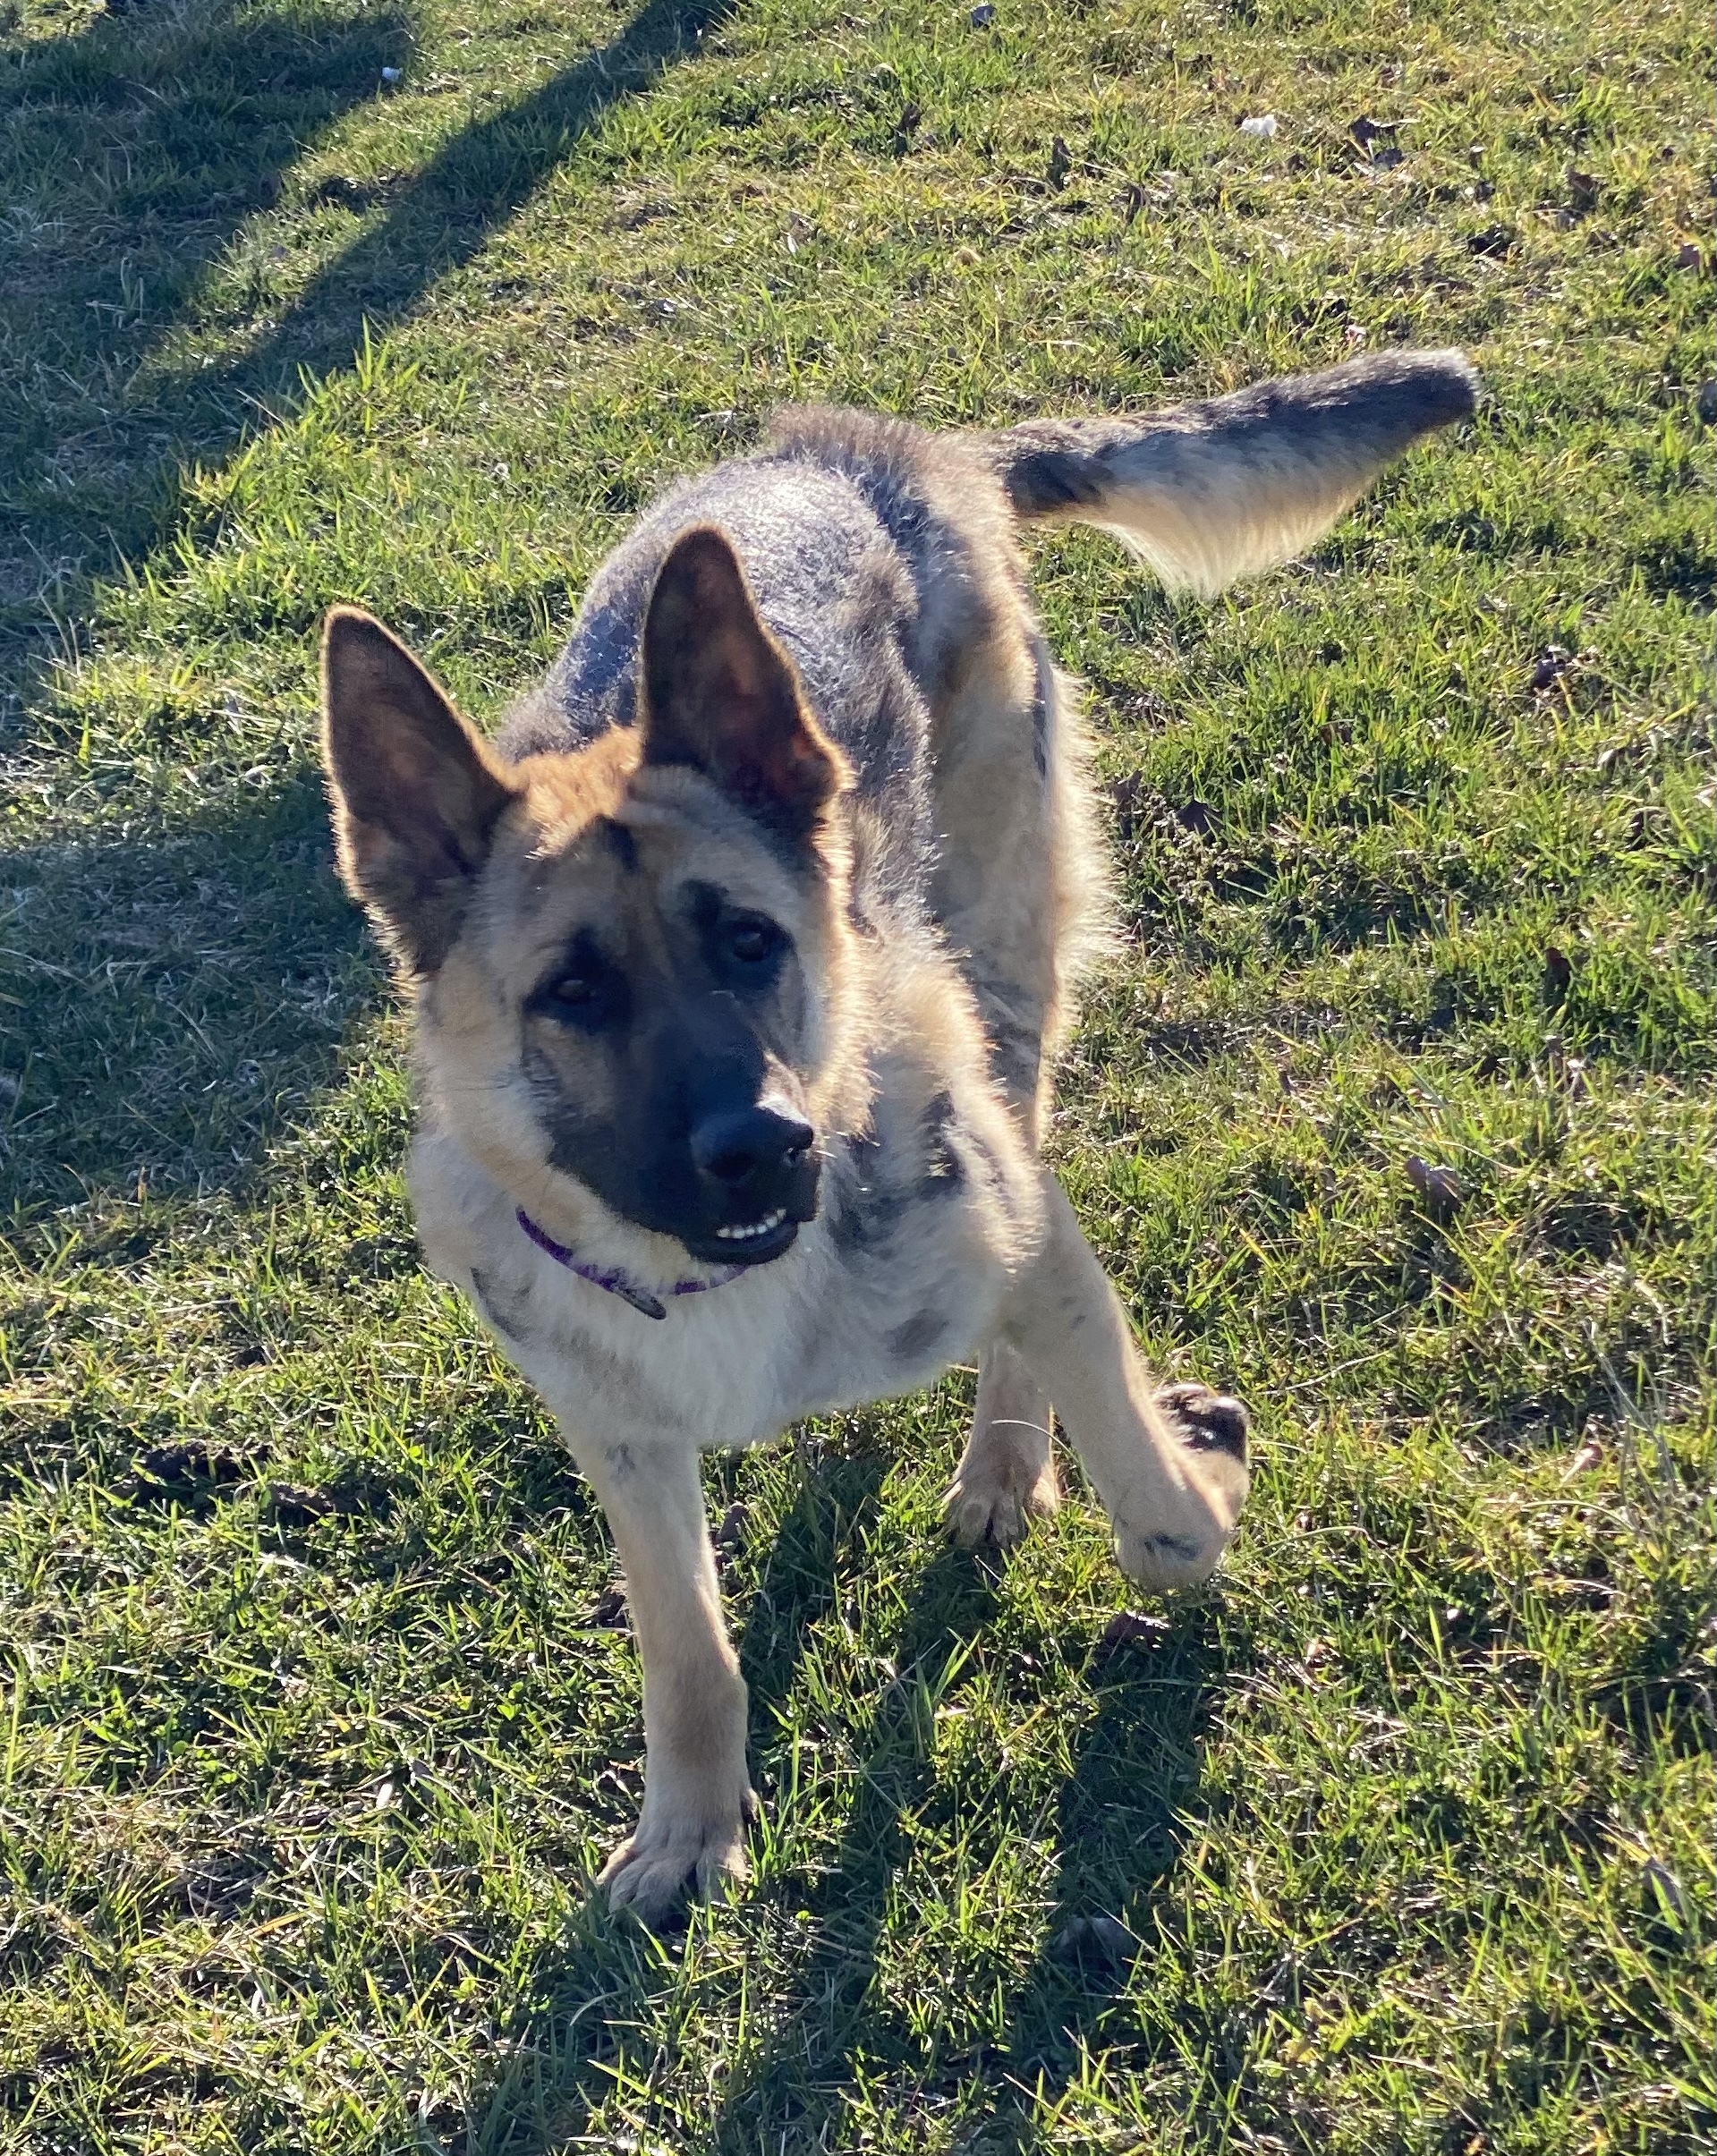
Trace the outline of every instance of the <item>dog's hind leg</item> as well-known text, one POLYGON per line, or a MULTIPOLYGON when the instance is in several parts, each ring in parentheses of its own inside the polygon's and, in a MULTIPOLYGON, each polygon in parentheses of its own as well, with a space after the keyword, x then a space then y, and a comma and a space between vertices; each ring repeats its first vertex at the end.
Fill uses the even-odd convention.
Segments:
POLYGON ((676 1904, 688 1880, 707 1894, 746 1876, 745 1825, 757 1808, 746 1768, 746 1690, 726 1631, 694 1447, 681 1441, 658 1443, 635 1438, 601 1447, 578 1440, 573 1449, 601 1502, 624 1567, 626 1598, 643 1668, 646 1776, 642 1808, 634 1831, 610 1856, 599 1877, 612 1905, 633 1906, 647 1922, 661 1918, 676 1904))
POLYGON ((1002 1332, 1051 1394, 1067 1432, 1108 1511, 1122 1569, 1141 1583, 1164 1591, 1198 1583, 1212 1572, 1233 1532, 1249 1486, 1245 1412, 1238 1403, 1199 1387, 1177 1387, 1157 1395, 1135 1346, 1124 1311, 1082 1233, 1067 1196, 1045 1170, 1046 1235, 1037 1256, 1014 1286, 1002 1314, 1002 1332))
MULTIPOLYGON (((1034 1149, 1049 1113, 1053 1049, 1068 1009, 1074 976, 1102 912, 1101 865, 1084 803, 1078 738, 1049 652, 1016 594, 994 609, 999 632, 969 661, 962 692, 943 718, 941 762, 957 783, 946 784, 939 811, 948 835, 939 900, 955 947, 965 952, 999 1088, 1034 1149)), ((997 1337, 983 1347, 973 1428, 944 1504, 951 1532, 965 1547, 1020 1540, 1033 1516, 1050 1516, 1060 1504, 1051 1440, 1050 1399, 1015 1346, 997 1337)))
POLYGON ((1050 1401, 1016 1351, 1003 1339, 992 1339, 982 1352, 973 1429, 943 1505, 951 1531, 961 1546, 972 1548, 986 1542, 1005 1546, 1020 1539, 1033 1516, 1050 1516, 1059 1507, 1059 1490, 1052 1452, 1050 1401))
MULTIPOLYGON (((1050 1235, 1010 1297, 999 1337, 985 1346, 973 1430, 945 1503, 951 1530, 961 1542, 1016 1541, 1033 1513, 1051 1513, 1058 1503, 1050 1432, 1051 1400, 1110 1514, 1123 1568, 1143 1583, 1168 1588, 1203 1578, 1220 1559, 1246 1492, 1245 1410, 1201 1387, 1179 1387, 1157 1397, 1134 1349, 1123 1314, 1058 1184, 1045 1173, 1050 1235)), ((1048 1060, 1067 1014, 1070 986, 1083 955, 1101 935, 1103 886, 1092 835, 1081 749, 1046 649, 1022 612, 967 668, 964 691, 944 721, 944 761, 960 783, 948 786, 942 810, 948 839, 940 902, 955 947, 965 949, 1000 1090, 1034 1146, 1048 1112, 1048 1060)))

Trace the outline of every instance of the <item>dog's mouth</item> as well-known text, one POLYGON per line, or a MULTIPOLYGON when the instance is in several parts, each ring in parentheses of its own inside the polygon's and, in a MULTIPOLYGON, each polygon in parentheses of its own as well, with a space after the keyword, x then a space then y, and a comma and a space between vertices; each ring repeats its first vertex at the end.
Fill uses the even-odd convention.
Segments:
POLYGON ((754 1222, 723 1225, 685 1244, 692 1256, 702 1261, 751 1266, 767 1262, 784 1254, 796 1239, 801 1223, 786 1207, 777 1207, 754 1222))
POLYGON ((770 1236, 787 1218, 786 1207, 777 1208, 761 1218, 749 1225, 733 1225, 718 1227, 714 1232, 718 1241, 731 1241, 734 1244, 747 1244, 770 1236))

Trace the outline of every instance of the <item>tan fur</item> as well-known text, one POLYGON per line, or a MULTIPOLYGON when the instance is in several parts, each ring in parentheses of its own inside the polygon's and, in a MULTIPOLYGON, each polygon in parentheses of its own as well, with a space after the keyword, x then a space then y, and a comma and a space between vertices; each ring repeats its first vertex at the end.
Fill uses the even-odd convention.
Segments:
MULTIPOLYGON (((883 814, 812 712, 786 649, 727 536, 699 524, 675 539, 650 598, 635 723, 507 763, 475 737, 415 661, 369 619, 341 611, 329 622, 326 744, 344 877, 390 940, 415 999, 422 1118, 410 1174, 427 1259, 463 1290, 554 1413, 614 1528, 643 1664, 648 1777, 640 1822, 602 1873, 613 1900, 659 1915, 690 1877, 708 1889, 744 1872, 745 1693, 725 1629, 698 1478, 699 1450, 765 1441, 799 1418, 918 1387, 965 1356, 982 1362, 974 1427, 947 1500, 958 1539, 1008 1541, 1058 1505, 1050 1402, 1108 1511, 1123 1569, 1163 1591, 1206 1578, 1232 1534, 1247 1489, 1245 1409, 1197 1386, 1158 1396, 1117 1299, 1037 1150, 1080 970, 1106 931, 1105 881, 1079 716, 1031 612, 1012 514, 1107 514, 1102 486, 1156 485, 1155 525, 1214 515, 1244 495, 1245 454, 1269 419, 1259 400, 1171 422, 1197 483, 1173 499, 1173 461, 1106 422, 1091 440, 1059 424, 985 439, 938 439, 859 414, 795 412, 782 420, 776 456, 912 487, 924 531, 910 610, 899 607, 900 559, 860 564, 841 635, 911 634, 907 656, 927 723, 936 850, 927 910, 879 928, 857 905, 889 843, 883 814), (621 1209, 565 1165, 585 1131, 623 1127, 630 1081, 608 1036, 564 1019, 555 972, 591 938, 626 983, 678 981, 692 894, 778 923, 791 953, 749 1018, 760 1097, 785 1099, 816 1133, 823 1167, 820 1209, 783 1252, 734 1277, 621 1209), (545 1235, 588 1267, 662 1286, 653 1310, 589 1279, 542 1246, 545 1235)), ((1262 441, 1259 499, 1234 511, 1210 561, 1250 558, 1251 530, 1301 531, 1276 497, 1290 464, 1304 504, 1343 501, 1373 447, 1329 452, 1326 470, 1300 471, 1358 394, 1350 373, 1284 392, 1300 432, 1279 455, 1262 441)), ((693 1031, 722 997, 670 987, 650 1022, 693 1031)), ((557 706, 546 689, 520 709, 514 739, 553 741, 557 706)), ((1390 429, 1424 369, 1381 372, 1390 429)))
POLYGON ((1060 1496, 1053 1456, 1050 1403, 1016 1349, 999 1338, 987 1346, 981 1367, 972 1432, 944 1501, 949 1528, 962 1546, 972 1548, 988 1541, 1005 1546, 1021 1537, 1032 1517, 1049 1517, 1058 1509, 1060 1496))
POLYGON ((706 1540, 693 1527, 697 1447, 756 1442, 801 1416, 923 1381, 954 1354, 982 1354, 979 1419, 949 1504, 959 1539, 1009 1541, 1057 1502, 1046 1396, 1029 1371, 1058 1368, 1074 1332, 1089 1328, 1062 1388, 1071 1430, 1110 1507, 1128 1570, 1161 1587, 1202 1578, 1221 1552, 1245 1491, 1245 1468, 1187 1454, 1154 1408, 1118 1308, 1032 1150, 1048 1092, 1048 1057, 1038 1057, 1030 1088, 994 1090, 989 1038, 999 1012, 1047 1050, 1063 1029, 1097 884, 1079 744, 1065 704, 1058 712, 1048 800, 1029 768, 1034 644, 1016 586, 1005 590, 1002 651, 980 653, 948 702, 945 776, 954 853, 965 828, 976 854, 949 872, 950 941, 970 959, 871 948, 843 928, 838 852, 820 904, 794 888, 726 802, 690 773, 643 771, 613 736, 576 758, 528 760, 459 943, 420 995, 420 1053, 426 1127, 413 1153, 412 1182, 429 1261, 475 1295, 506 1347, 556 1410, 615 1527, 645 1664, 650 1774, 643 1816, 605 1875, 616 1897, 659 1914, 689 1874, 708 1884, 743 1869, 743 1693, 721 1629, 706 1540), (622 819, 667 876, 690 866, 742 889, 788 921, 824 991, 806 1039, 819 1125, 865 1130, 880 1091, 898 1127, 914 1125, 938 1094, 951 1093, 1000 1173, 913 1250, 908 1269, 865 1302, 814 1235, 763 1270, 689 1303, 646 1340, 633 1312, 567 1278, 515 1233, 514 1203, 580 1252, 663 1277, 688 1270, 684 1253, 620 1220, 551 1167, 516 1067, 516 1012, 523 988, 573 915, 613 901, 613 871, 582 840, 599 816, 622 819), (883 1345, 939 1296, 957 1305, 957 1328, 928 1355, 893 1357, 883 1345), (812 1367, 791 1371, 783 1346, 803 1323, 819 1344, 812 1367))

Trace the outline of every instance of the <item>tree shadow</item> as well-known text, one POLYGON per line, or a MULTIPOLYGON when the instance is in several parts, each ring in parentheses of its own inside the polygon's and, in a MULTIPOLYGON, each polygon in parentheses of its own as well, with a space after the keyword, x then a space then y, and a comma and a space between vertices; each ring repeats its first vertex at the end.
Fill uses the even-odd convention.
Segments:
POLYGON ((279 191, 282 171, 382 86, 381 67, 404 61, 411 31, 401 11, 301 0, 285 10, 253 11, 238 0, 200 0, 194 5, 97 15, 81 33, 16 44, 0 56, 8 211, 0 223, 0 624, 9 674, 35 649, 45 602, 75 614, 96 577, 148 544, 176 506, 178 464, 231 446, 249 415, 211 372, 166 383, 149 379, 144 362, 237 232, 279 191))
POLYGON ((353 361, 368 330, 386 329, 403 318, 438 279, 472 258, 497 229, 510 219, 611 106, 642 91, 733 11, 738 0, 648 0, 615 38, 559 72, 526 98, 466 128, 388 196, 386 214, 315 276, 259 347, 232 363, 218 387, 229 404, 243 405, 293 388, 304 370, 319 375, 353 361))
MULTIPOLYGON (((16 46, 0 59, 0 90, 11 106, 10 170, 40 167, 41 183, 0 225, 0 719, 15 715, 61 648, 55 613, 76 622, 122 557, 139 563, 174 529, 184 469, 225 455, 303 378, 352 363, 368 331, 401 319, 443 273, 476 252, 615 103, 642 89, 730 10, 731 0, 649 0, 613 40, 448 142, 310 282, 258 345, 229 362, 171 376, 145 364, 209 265, 278 186, 281 171, 405 58, 407 17, 302 0, 261 13, 235 0, 200 0, 169 13, 99 17, 81 35, 16 46)), ((192 824, 140 806, 115 839, 21 848, 0 861, 0 1176, 15 1214, 161 1172, 181 1185, 233 1184, 272 1132, 336 1074, 346 1023, 374 1000, 382 976, 331 877, 320 787, 302 768, 271 791, 208 807, 192 824)), ((169 713, 163 751, 192 760, 194 750, 169 713)), ((74 772, 63 745, 47 770, 74 772)))
POLYGON ((385 206, 308 284, 258 342, 221 362, 178 370, 146 366, 207 268, 246 219, 278 195, 284 169, 353 106, 382 91, 381 67, 404 63, 410 23, 400 12, 343 13, 302 0, 294 13, 251 13, 236 0, 203 0, 194 10, 99 18, 83 36, 18 47, 11 68, 13 140, 40 138, 38 164, 78 166, 82 196, 69 214, 41 189, 0 228, 0 375, 14 376, 0 431, 0 472, 7 472, 8 561, 0 564, 0 660, 15 692, 28 677, 46 597, 63 618, 79 615, 99 576, 147 554, 176 523, 183 469, 227 456, 249 429, 296 400, 302 381, 353 363, 368 331, 396 324, 444 274, 472 258, 616 103, 642 90, 731 11, 735 0, 649 0, 619 33, 516 102, 465 127, 421 168, 387 189, 385 206), (87 332, 90 309, 102 323, 94 350, 87 332), (117 128, 115 106, 135 123, 117 128))

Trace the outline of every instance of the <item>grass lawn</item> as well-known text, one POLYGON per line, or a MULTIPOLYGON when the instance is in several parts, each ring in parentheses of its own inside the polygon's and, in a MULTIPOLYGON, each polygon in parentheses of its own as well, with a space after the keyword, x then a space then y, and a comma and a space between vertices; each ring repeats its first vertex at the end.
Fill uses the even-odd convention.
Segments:
POLYGON ((846 0, 0 0, 0 2152, 95 2152, 1316 2151, 1319 2156, 1674 2156, 1716 2136, 1713 1843, 1712 492, 1711 20, 1696 0, 1061 0, 909 5, 846 0), (1314 557, 1213 605, 1169 600, 1094 534, 1043 544, 1035 571, 1057 652, 1089 682, 1124 930, 1066 1064, 1056 1157, 1160 1368, 1237 1387, 1254 1407, 1260 1475, 1237 1549, 1211 1590, 1172 1607, 1131 1601, 1084 1495, 1004 1564, 951 1553, 938 1526, 973 1379, 709 1466, 767 1814, 744 1895, 659 1940, 586 1899, 640 1793, 639 1682, 602 1522, 537 1405, 418 1263, 397 1168, 410 1114, 404 1030, 361 924, 336 890, 312 749, 316 624, 336 598, 384 613, 486 717, 552 654, 593 566, 661 480, 745 442, 782 397, 853 399, 943 425, 1146 405, 1402 341, 1467 346, 1492 392, 1478 421, 1413 456, 1314 557))

